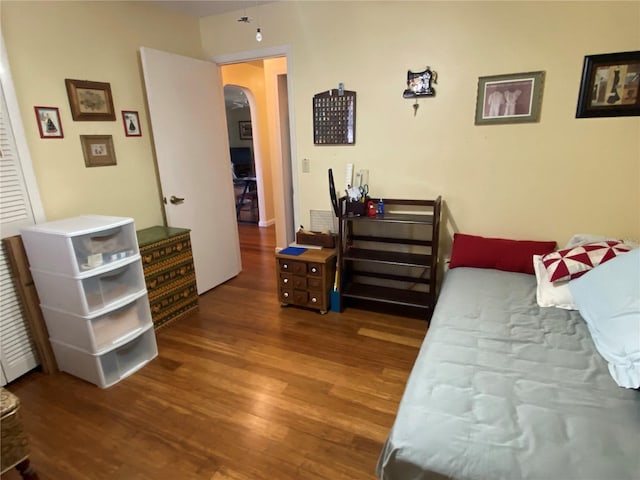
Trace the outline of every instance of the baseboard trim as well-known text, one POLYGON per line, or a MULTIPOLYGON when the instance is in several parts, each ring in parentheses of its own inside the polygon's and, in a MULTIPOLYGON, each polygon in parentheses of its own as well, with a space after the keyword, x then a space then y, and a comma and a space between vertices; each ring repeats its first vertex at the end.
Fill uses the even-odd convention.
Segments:
POLYGON ((263 221, 259 221, 258 224, 259 227, 268 227, 275 224, 275 219, 269 219, 271 220, 263 221))

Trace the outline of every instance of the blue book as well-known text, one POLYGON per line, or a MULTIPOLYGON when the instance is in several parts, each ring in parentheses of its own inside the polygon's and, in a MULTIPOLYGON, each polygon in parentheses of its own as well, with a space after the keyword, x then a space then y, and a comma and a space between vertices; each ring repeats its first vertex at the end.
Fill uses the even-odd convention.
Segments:
POLYGON ((291 246, 284 249, 279 252, 281 254, 297 256, 300 255, 308 250, 307 248, 297 247, 293 247, 291 246))

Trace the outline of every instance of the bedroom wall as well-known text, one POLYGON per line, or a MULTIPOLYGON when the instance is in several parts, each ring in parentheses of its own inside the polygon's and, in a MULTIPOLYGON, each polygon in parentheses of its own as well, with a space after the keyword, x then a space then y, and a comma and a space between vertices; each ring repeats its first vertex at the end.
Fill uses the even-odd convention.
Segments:
POLYGON ((53 219, 89 212, 133 216, 140 228, 163 222, 138 55, 140 45, 200 58, 276 45, 291 45, 289 72, 293 98, 296 190, 302 225, 308 223, 308 209, 329 209, 326 169, 342 172, 345 162, 370 170, 372 195, 428 198, 441 193, 447 205, 447 229, 480 234, 565 241, 575 232, 590 232, 640 239, 640 117, 574 119, 583 55, 640 49, 640 3, 632 2, 279 2, 248 9, 249 16, 259 11, 264 40, 257 45, 253 26, 237 22, 237 12, 200 21, 141 2, 18 2, 2 0, 0 20, 31 154, 47 217, 53 219), (545 69, 547 75, 540 123, 481 127, 473 124, 478 76, 545 69), (311 96, 338 85, 358 92, 357 143, 354 147, 319 147, 312 145, 311 96), (118 119, 114 122, 72 122, 63 78, 110 81, 118 119), (97 133, 113 134, 118 166, 85 169, 78 135, 97 133), (402 98, 407 70, 421 71, 427 64, 439 73, 436 98, 421 99, 416 117, 410 101, 402 98), (63 140, 40 140, 33 110, 34 105, 59 106, 65 135, 63 140), (139 110, 143 137, 125 137, 120 115, 121 109, 139 110), (302 173, 302 158, 310 158, 311 173, 302 173))
POLYGON ((137 2, 16 2, 3 0, 0 10, 2 33, 6 46, 29 147, 47 219, 51 220, 86 213, 132 216, 139 228, 163 223, 163 219, 139 59, 139 46, 145 46, 196 57, 201 56, 198 20, 137 2), (102 122, 73 122, 64 82, 65 78, 110 82, 116 113, 116 121, 102 122), (81 134, 112 134, 118 166, 94 168, 85 167, 79 138, 81 134), (64 139, 40 139, 33 109, 35 105, 59 107, 64 139), (142 137, 125 137, 121 110, 139 111, 142 137))
POLYGON ((237 23, 237 13, 201 19, 202 42, 206 57, 289 44, 292 52, 288 69, 293 89, 296 143, 294 153, 302 224, 307 224, 309 209, 330 209, 326 176, 328 167, 342 173, 347 162, 369 170, 372 196, 431 198, 441 193, 446 203, 446 230, 514 238, 551 239, 563 244, 576 232, 598 233, 640 239, 640 117, 574 119, 584 55, 640 50, 640 3, 634 2, 275 2, 246 10, 248 15, 259 19, 264 38, 261 44, 255 43, 255 27, 237 23), (478 76, 545 70, 546 76, 540 122, 514 125, 474 126, 478 76), (356 146, 314 146, 312 134, 312 95, 336 87, 342 81, 347 89, 357 91, 356 146), (418 113, 414 116, 412 100, 402 99, 407 70, 420 71, 428 65, 438 72, 437 97, 420 99, 418 113), (303 174, 301 166, 303 158, 310 159, 311 171, 303 174))

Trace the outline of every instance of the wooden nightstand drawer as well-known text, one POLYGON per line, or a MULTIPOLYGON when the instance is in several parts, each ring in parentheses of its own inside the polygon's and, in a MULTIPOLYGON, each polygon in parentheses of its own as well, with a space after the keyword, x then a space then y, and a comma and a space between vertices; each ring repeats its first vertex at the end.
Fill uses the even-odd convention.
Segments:
POLYGON ((307 288, 307 277, 298 275, 293 276, 293 288, 297 290, 306 290, 307 288))
POLYGON ((307 266, 307 272, 309 275, 322 276, 322 272, 324 265, 319 263, 308 263, 307 266))
POLYGON ((294 274, 302 274, 302 275, 306 274, 306 263, 297 261, 292 261, 284 259, 279 259, 279 267, 282 272, 290 272, 294 274))

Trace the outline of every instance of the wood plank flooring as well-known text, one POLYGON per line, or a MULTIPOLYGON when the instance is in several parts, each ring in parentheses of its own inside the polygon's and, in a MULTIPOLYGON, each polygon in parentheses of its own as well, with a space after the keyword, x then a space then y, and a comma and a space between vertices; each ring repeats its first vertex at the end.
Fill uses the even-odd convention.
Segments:
MULTIPOLYGON (((338 480, 375 479, 375 466, 427 326, 424 321, 352 309, 324 315, 293 307, 281 308, 276 293, 273 229, 240 224, 243 273, 200 297, 200 311, 157 331, 159 356, 141 370, 108 389, 101 389, 65 373, 50 375, 34 371, 6 387, 20 398, 25 424, 30 438, 32 463, 42 480, 160 479, 249 480, 338 480)), ((2 480, 20 478, 14 470, 2 476, 2 480)))

